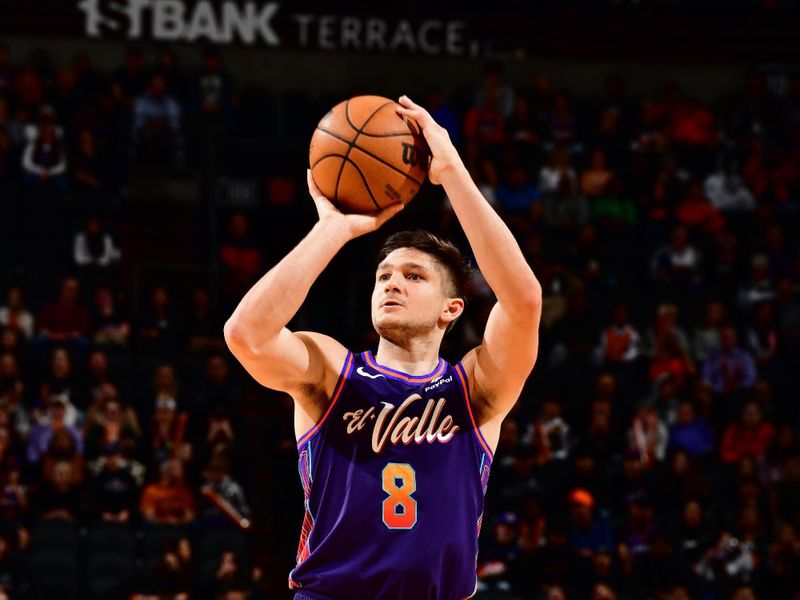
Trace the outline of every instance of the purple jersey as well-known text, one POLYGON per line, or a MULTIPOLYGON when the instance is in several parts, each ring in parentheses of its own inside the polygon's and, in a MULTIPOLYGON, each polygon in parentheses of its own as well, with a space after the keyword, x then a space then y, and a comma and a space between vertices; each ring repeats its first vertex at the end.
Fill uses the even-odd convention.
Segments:
POLYGON ((426 376, 411 376, 377 364, 370 351, 358 355, 348 354, 329 407, 322 419, 299 440, 299 469, 305 496, 305 515, 296 566, 289 576, 290 587, 300 590, 298 597, 313 599, 359 600, 367 599, 462 600, 476 592, 477 541, 492 455, 472 416, 465 372, 460 363, 454 366, 441 359, 435 370, 426 376))

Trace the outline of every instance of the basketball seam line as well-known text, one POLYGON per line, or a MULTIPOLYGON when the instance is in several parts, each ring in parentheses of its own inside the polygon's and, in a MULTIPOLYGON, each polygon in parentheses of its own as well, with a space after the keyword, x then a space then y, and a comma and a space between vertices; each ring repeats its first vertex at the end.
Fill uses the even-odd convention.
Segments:
MULTIPOLYGON (((369 117, 360 130, 355 125, 349 117, 349 113, 346 109, 345 115, 349 125, 358 133, 368 137, 374 137, 378 138, 387 137, 414 136, 412 132, 406 133, 380 134, 371 134, 363 131, 363 128, 366 126, 367 122, 374 114, 369 117)), ((376 112, 380 110, 385 106, 395 102, 389 101, 378 108, 376 112)), ((347 106, 349 105, 349 100, 347 106)))
MULTIPOLYGON (((357 146, 358 150, 390 168, 396 172, 406 177, 419 186, 422 187, 423 183, 409 174, 402 171, 395 166, 369 151, 357 146)), ((353 147, 355 141, 351 142, 336 134, 321 127, 316 127, 321 131, 353 147)))
MULTIPOLYGON (((352 143, 348 148, 346 155, 343 158, 342 165, 341 163, 339 172, 337 176, 336 183, 334 190, 334 203, 338 209, 339 204, 338 197, 338 190, 345 165, 347 163, 347 159, 352 148, 352 143)), ((345 111, 346 119, 350 122, 348 114, 349 110, 349 106, 350 98, 345 103, 345 111)), ((356 138, 359 136, 356 134, 356 138)))
POLYGON ((380 206, 377 202, 369 186, 365 176, 357 164, 353 160, 348 158, 346 154, 332 153, 328 153, 323 156, 310 167, 313 168, 324 160, 331 157, 338 157, 343 159, 343 161, 351 164, 360 176, 374 204, 381 210, 380 206))
MULTIPOLYGON (((395 103, 391 100, 384 103, 377 108, 369 115, 360 128, 356 128, 349 116, 349 106, 350 98, 345 102, 345 116, 350 126, 356 130, 356 135, 350 143, 347 153, 344 158, 337 181, 336 192, 337 200, 338 198, 338 189, 341 176, 346 161, 356 166, 353 161, 348 160, 350 153, 355 146, 358 138, 372 118, 381 110, 386 106, 395 103)), ((357 168, 361 176, 373 202, 380 211, 383 208, 376 200, 370 188, 368 183, 361 172, 361 170, 357 168)))

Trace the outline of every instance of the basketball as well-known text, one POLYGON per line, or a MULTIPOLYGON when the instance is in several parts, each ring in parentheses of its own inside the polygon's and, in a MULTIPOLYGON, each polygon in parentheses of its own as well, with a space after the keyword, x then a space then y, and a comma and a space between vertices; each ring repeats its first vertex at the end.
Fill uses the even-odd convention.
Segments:
POLYGON ((318 188, 340 211, 348 213, 373 213, 398 202, 406 204, 416 195, 426 178, 428 163, 429 149, 416 123, 397 114, 395 101, 379 96, 356 96, 338 104, 321 119, 311 139, 309 157, 312 176, 318 188))

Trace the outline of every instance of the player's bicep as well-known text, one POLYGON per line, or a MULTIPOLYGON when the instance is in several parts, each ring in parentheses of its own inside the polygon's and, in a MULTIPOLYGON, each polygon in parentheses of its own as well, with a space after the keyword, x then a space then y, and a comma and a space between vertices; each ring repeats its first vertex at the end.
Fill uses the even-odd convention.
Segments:
POLYGON ((479 399, 484 406, 484 418, 490 418, 509 413, 534 365, 538 354, 538 333, 541 310, 540 305, 531 306, 530 310, 522 313, 512 314, 497 303, 492 309, 487 322, 481 345, 473 350, 467 360, 472 364, 472 386, 475 391, 475 399, 479 399))
POLYGON ((330 373, 336 369, 337 361, 343 362, 346 356, 346 349, 330 337, 311 332, 293 332, 284 327, 273 340, 257 348, 245 347, 231 347, 231 351, 254 379, 266 387, 294 395, 305 388, 315 388, 322 391, 326 388, 330 373))

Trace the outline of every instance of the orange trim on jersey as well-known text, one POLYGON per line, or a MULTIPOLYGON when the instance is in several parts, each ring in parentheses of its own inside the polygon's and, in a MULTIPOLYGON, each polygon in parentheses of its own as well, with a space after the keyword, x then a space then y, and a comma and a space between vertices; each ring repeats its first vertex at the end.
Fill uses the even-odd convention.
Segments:
POLYGON ((418 376, 410 375, 378 364, 374 359, 369 351, 362 353, 365 360, 370 367, 383 374, 411 383, 422 383, 430 381, 437 378, 443 374, 446 369, 447 363, 440 358, 438 367, 430 374, 418 376))
POLYGON ((316 424, 298 440, 297 445, 299 447, 303 445, 308 439, 314 435, 325 422, 337 401, 346 382, 353 364, 353 354, 349 351, 344 365, 327 410, 320 420, 316 424))
POLYGON ((473 426, 473 430, 479 442, 488 456, 490 460, 493 460, 494 456, 480 429, 477 425, 474 416, 471 405, 471 400, 468 387, 466 381, 466 375, 460 362, 455 365, 455 370, 464 395, 468 413, 473 426))

